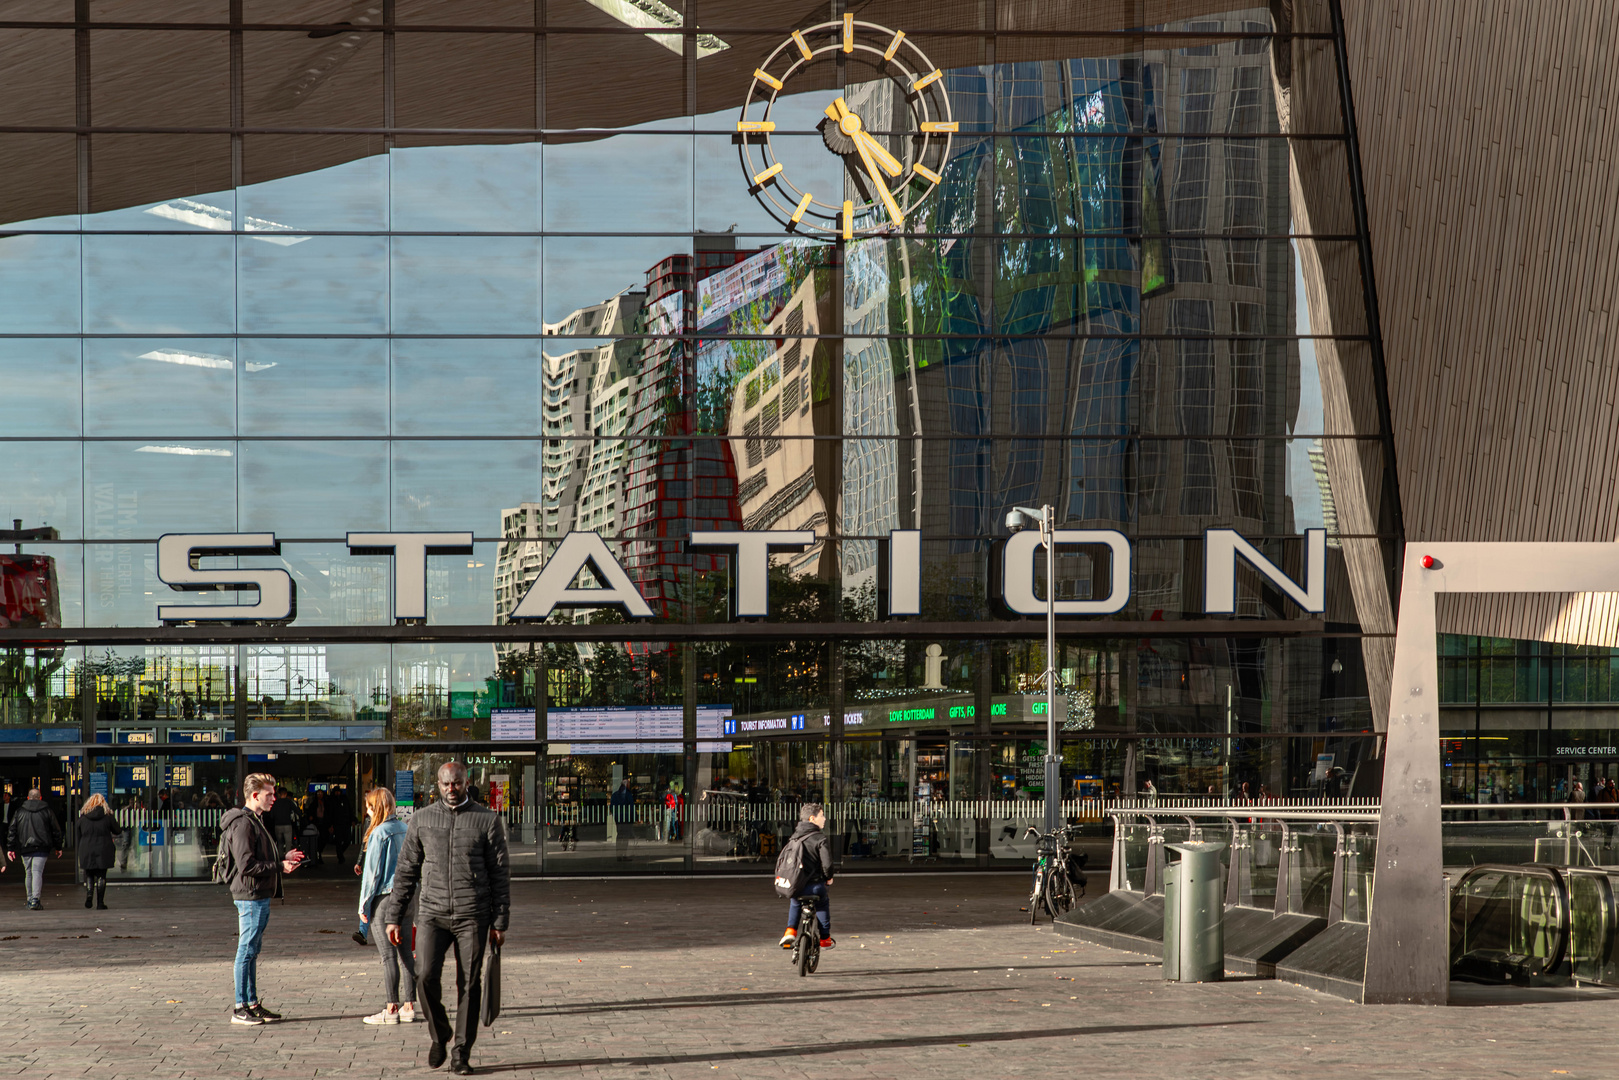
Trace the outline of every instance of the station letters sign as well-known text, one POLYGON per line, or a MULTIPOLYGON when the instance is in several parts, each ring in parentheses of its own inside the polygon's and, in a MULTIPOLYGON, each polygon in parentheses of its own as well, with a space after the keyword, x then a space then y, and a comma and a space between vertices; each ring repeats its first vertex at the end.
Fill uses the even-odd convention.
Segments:
MULTIPOLYGON (((158 541, 157 576, 173 589, 183 591, 257 590, 257 602, 222 605, 158 605, 160 622, 252 623, 291 622, 296 616, 296 588, 290 573, 279 568, 237 569, 203 567, 203 558, 280 552, 274 533, 167 534, 158 541)), ((617 608, 631 618, 651 618, 652 610, 605 541, 596 532, 571 532, 562 538, 510 618, 514 621, 543 621, 559 608, 617 608), (593 588, 575 586, 583 572, 597 583, 593 588)), ((1241 559, 1308 613, 1325 611, 1325 530, 1305 530, 1305 584, 1299 585, 1233 529, 1210 529, 1204 534, 1204 611, 1211 614, 1233 614, 1236 609, 1237 559, 1241 559)), ((816 533, 806 530, 734 530, 691 533, 687 549, 730 554, 733 614, 737 617, 769 617, 769 562, 772 552, 803 551, 817 542, 816 533)), ((346 534, 352 554, 388 554, 394 559, 394 619, 423 621, 427 615, 426 572, 430 556, 472 553, 472 532, 372 532, 346 534)), ((1076 529, 1054 531, 1055 545, 1105 547, 1110 551, 1110 583, 1106 596, 1054 602, 1055 615, 1067 617, 1111 615, 1125 608, 1131 598, 1132 562, 1130 541, 1116 530, 1076 529)), ((882 588, 889 616, 921 615, 923 562, 920 530, 889 532, 882 588)), ((1014 533, 1001 552, 1001 600, 1014 615, 1045 615, 1048 603, 1036 595, 1036 561, 1042 541, 1037 531, 1014 533)))

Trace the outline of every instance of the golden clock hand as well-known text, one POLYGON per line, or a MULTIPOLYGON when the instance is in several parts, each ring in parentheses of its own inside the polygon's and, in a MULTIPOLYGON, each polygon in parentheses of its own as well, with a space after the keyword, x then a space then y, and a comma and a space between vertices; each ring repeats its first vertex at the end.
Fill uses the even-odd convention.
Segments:
POLYGON ((884 148, 866 133, 857 114, 853 114, 843 99, 839 97, 824 110, 826 115, 843 126, 842 121, 852 115, 856 123, 852 132, 846 132, 858 143, 863 141, 874 157, 891 176, 899 176, 903 171, 903 166, 884 148))
POLYGON ((867 172, 888 211, 892 224, 897 228, 903 226, 904 216, 880 175, 880 170, 863 142, 856 140, 856 148, 861 157, 867 172))
POLYGON ((857 143, 865 145, 871 154, 889 175, 897 177, 904 171, 900 162, 896 159, 872 137, 862 129, 855 134, 854 138, 857 143))

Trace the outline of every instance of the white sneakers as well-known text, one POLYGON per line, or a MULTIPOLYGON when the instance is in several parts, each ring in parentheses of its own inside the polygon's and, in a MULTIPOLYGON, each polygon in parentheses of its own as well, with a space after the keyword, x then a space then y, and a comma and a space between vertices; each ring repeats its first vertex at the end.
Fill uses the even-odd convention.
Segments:
POLYGON ((412 1023, 416 1021, 415 1009, 411 1004, 405 1004, 396 1012, 391 1012, 386 1009, 363 1018, 363 1023, 370 1025, 390 1025, 402 1023, 412 1023))

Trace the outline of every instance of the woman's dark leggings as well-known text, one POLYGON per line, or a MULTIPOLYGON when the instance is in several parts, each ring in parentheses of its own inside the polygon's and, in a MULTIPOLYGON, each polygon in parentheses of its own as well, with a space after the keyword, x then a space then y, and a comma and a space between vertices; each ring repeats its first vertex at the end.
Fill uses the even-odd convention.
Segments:
POLYGON ((86 870, 86 889, 93 895, 94 901, 98 906, 104 906, 107 870, 102 869, 86 870))

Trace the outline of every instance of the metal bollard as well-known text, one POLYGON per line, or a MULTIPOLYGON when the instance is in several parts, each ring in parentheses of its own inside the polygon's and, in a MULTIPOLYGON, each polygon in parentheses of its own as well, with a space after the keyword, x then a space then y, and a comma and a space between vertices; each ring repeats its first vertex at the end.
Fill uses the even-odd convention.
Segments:
POLYGON ((1181 859, 1165 869, 1164 945, 1163 976, 1165 980, 1197 982, 1221 980, 1224 970, 1223 905, 1220 852, 1225 845, 1219 842, 1191 842, 1164 846, 1181 853, 1181 859))

